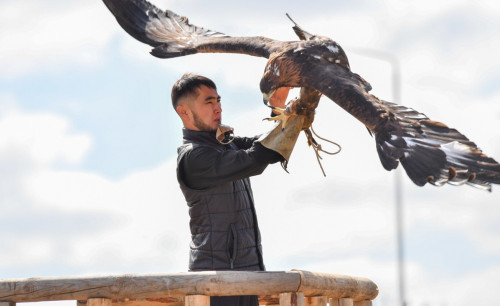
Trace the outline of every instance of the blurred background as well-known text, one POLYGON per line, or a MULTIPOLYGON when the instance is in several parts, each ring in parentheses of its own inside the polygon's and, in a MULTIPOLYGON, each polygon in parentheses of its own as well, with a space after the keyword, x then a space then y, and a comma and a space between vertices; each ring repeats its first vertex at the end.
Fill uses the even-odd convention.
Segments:
MULTIPOLYGON (((0 279, 78 275, 181 272, 187 270, 189 241, 188 210, 175 178, 176 149, 181 143, 181 122, 170 105, 170 87, 186 71, 208 76, 215 81, 222 99, 224 123, 234 126, 237 135, 250 136, 269 130, 273 124, 261 120, 270 113, 263 105, 258 84, 267 60, 243 55, 203 54, 168 60, 157 59, 148 54, 150 47, 137 41, 124 32, 101 1, 0 0, 0 279)), ((375 96, 409 106, 462 132, 494 159, 500 160, 500 6, 499 1, 395 1, 236 1, 156 0, 155 5, 189 17, 191 23, 234 36, 262 36, 282 40, 297 40, 285 15, 287 11, 306 31, 330 37, 339 43, 348 55, 352 70, 371 82, 375 96), (386 58, 397 59, 401 71, 400 98, 394 96, 393 65, 386 58)), ((316 132, 343 145, 341 154, 324 157, 325 178, 302 134, 291 158, 287 175, 278 164, 270 166, 261 176, 251 179, 263 238, 264 258, 268 271, 297 269, 368 277, 378 284, 380 293, 373 305, 400 305, 396 234, 395 173, 385 171, 379 162, 374 143, 364 126, 327 98, 322 98, 314 125, 316 132)), ((406 305, 430 306, 495 304, 500 290, 500 189, 493 186, 492 194, 468 186, 418 187, 401 171, 406 305)), ((35 304, 74 305, 74 301, 35 304)))

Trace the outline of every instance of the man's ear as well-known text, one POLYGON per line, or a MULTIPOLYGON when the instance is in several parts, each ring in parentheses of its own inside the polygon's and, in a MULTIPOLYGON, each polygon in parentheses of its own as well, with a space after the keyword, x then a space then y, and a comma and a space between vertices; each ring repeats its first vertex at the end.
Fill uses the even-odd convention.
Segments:
POLYGON ((179 104, 176 108, 176 110, 178 114, 181 118, 186 119, 188 116, 188 112, 190 111, 187 105, 181 104, 179 104))

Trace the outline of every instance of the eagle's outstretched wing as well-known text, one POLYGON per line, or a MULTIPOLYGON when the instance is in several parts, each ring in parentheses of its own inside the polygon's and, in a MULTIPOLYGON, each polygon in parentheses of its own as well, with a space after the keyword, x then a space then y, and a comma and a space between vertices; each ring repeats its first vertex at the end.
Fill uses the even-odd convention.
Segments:
POLYGON ((367 126, 375 135, 377 152, 385 169, 390 170, 395 169, 400 161, 409 176, 416 185, 423 186, 428 182, 438 186, 448 183, 455 185, 467 184, 486 190, 491 190, 491 183, 500 184, 500 165, 494 159, 487 156, 471 141, 455 129, 449 128, 445 124, 431 120, 422 113, 404 106, 381 100, 369 93, 361 78, 344 67, 329 62, 316 60, 307 62, 307 69, 301 69, 301 78, 305 83, 319 91, 331 99, 367 126))
MULTIPOLYGON (((500 184, 500 165, 493 159, 483 154, 475 144, 457 131, 439 122, 432 121, 425 115, 407 107, 384 101, 368 93, 371 88, 370 84, 356 74, 351 72, 347 58, 341 47, 329 38, 310 34, 295 24, 294 30, 303 41, 283 42, 263 37, 232 37, 190 24, 186 17, 182 17, 168 10, 164 12, 145 0, 103 0, 123 28, 132 36, 142 42, 153 46, 152 55, 162 58, 169 58, 198 53, 238 53, 269 58, 260 86, 265 97, 269 98, 278 87, 297 87, 312 88, 327 96, 364 124, 375 136, 378 154, 385 169, 392 170, 401 162, 407 173, 414 183, 421 186, 428 182, 439 186, 447 183, 459 185, 464 183, 487 190, 491 190, 491 183, 500 184)), ((314 112, 319 98, 319 93, 316 99, 301 99, 303 109, 314 112)))
POLYGON ((273 51, 282 49, 281 42, 263 37, 231 37, 219 32, 196 26, 189 23, 188 18, 180 16, 169 10, 163 11, 145 0, 102 0, 115 17, 124 30, 136 39, 153 47, 151 54, 161 58, 169 58, 183 56, 198 53, 239 53, 268 58, 273 51))

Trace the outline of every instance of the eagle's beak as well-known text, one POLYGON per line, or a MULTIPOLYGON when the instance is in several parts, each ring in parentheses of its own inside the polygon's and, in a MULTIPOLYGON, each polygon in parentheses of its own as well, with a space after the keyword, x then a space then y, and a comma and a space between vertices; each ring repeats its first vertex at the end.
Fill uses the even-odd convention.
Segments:
POLYGON ((263 93, 263 100, 264 104, 268 106, 270 105, 269 102, 271 98, 275 92, 277 90, 273 90, 268 93, 263 93))

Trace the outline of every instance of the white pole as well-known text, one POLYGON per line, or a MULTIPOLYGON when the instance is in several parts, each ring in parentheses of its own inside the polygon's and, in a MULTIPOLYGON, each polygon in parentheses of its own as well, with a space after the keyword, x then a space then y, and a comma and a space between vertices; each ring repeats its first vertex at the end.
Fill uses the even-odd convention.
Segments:
MULTIPOLYGON (((396 231, 397 259, 398 263, 397 268, 399 305, 406 306, 405 289, 405 262, 403 224, 403 197, 402 192, 401 167, 400 167, 394 171, 395 189, 395 213, 396 231)), ((366 48, 351 48, 350 51, 365 56, 381 60, 387 62, 391 65, 392 72, 391 75, 393 102, 396 103, 401 103, 401 69, 397 57, 389 52, 366 48)))

